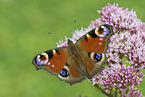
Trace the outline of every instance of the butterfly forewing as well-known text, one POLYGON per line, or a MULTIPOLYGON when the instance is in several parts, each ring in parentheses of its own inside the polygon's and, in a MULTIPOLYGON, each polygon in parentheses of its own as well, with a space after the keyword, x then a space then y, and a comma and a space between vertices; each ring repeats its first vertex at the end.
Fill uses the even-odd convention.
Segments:
POLYGON ((51 74, 56 74, 60 73, 66 63, 68 54, 64 48, 58 48, 60 49, 55 49, 49 50, 37 55, 33 60, 33 63, 37 69, 43 69, 48 70, 46 71, 53 73, 51 74))
POLYGON ((105 52, 107 47, 108 42, 108 38, 112 35, 113 32, 112 27, 111 25, 101 25, 101 26, 94 29, 89 32, 79 39, 77 43, 76 43, 79 47, 88 52, 92 52, 99 53, 105 52))

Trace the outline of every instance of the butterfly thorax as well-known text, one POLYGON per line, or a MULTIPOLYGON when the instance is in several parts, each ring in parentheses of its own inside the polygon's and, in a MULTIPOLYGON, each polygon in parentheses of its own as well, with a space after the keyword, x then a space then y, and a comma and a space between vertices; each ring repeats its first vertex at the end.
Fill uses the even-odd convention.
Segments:
POLYGON ((84 59, 86 58, 82 57, 86 55, 84 51, 83 53, 83 49, 82 51, 77 45, 72 42, 73 41, 68 40, 68 48, 69 52, 68 50, 69 54, 69 56, 73 59, 71 60, 75 62, 74 63, 78 65, 76 65, 81 71, 79 72, 82 72, 85 76, 86 74, 86 68, 84 67, 85 61, 84 59))

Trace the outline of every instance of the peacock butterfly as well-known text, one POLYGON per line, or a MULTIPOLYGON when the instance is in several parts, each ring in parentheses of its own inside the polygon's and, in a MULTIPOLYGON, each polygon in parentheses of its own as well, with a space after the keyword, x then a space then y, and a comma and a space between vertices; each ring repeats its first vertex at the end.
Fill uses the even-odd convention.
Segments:
POLYGON ((60 80, 64 80, 71 85, 83 81, 87 76, 87 78, 91 78, 102 69, 102 67, 105 61, 105 53, 107 48, 108 42, 109 39, 113 32, 113 29, 111 25, 105 24, 106 25, 102 25, 90 31, 81 37, 75 44, 69 39, 68 40, 68 47, 61 47, 49 50, 35 56, 32 62, 34 66, 35 66, 37 70, 42 69, 43 69, 49 72, 53 75, 57 75, 60 80))

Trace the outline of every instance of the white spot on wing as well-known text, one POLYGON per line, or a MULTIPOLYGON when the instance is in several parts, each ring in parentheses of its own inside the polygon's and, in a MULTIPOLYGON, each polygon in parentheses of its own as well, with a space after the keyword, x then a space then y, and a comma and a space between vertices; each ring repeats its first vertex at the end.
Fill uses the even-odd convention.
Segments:
POLYGON ((47 65, 48 65, 49 67, 50 63, 49 61, 47 65))
POLYGON ((98 43, 101 45, 102 45, 102 43, 98 43))
POLYGON ((103 40, 103 38, 100 38, 100 40, 103 40))
POLYGON ((54 67, 54 65, 51 66, 54 67))

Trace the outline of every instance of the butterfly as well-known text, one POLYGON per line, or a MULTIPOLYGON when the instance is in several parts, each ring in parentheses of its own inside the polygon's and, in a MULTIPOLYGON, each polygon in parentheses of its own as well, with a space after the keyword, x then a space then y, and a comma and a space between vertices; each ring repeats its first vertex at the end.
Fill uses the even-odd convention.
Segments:
POLYGON ((47 71, 53 75, 56 75, 60 80, 64 80, 71 85, 82 81, 87 78, 86 77, 90 79, 91 78, 97 73, 100 72, 106 59, 105 54, 110 36, 113 34, 113 27, 110 25, 106 24, 95 28, 79 38, 75 44, 69 39, 68 40, 68 47, 61 47, 49 50, 41 53, 34 57, 33 61, 32 62, 34 66, 35 66, 37 70, 42 69, 46 70, 47 71))

